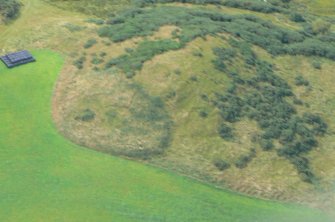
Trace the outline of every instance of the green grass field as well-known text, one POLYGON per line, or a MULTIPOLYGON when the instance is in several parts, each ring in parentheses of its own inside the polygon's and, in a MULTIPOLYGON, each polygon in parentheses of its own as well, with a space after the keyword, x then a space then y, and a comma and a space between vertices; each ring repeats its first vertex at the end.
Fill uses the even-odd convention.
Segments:
POLYGON ((219 190, 167 172, 140 164, 106 155, 76 146, 59 136, 51 120, 50 107, 50 101, 55 81, 63 63, 63 58, 57 54, 50 51, 34 51, 34 55, 37 59, 37 63, 25 65, 11 70, 6 69, 4 65, 0 64, 0 154, 0 221, 147 221, 225 221, 229 222, 238 221, 305 221, 331 221, 326 215, 319 211, 289 204, 284 204, 249 198, 231 192, 219 190))

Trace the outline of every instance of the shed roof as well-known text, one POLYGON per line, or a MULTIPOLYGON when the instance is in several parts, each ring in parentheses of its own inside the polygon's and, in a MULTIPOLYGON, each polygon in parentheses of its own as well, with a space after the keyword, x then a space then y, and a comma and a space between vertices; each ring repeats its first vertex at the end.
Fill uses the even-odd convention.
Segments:
POLYGON ((0 56, 0 58, 5 64, 8 68, 11 68, 20 65, 36 61, 34 57, 31 54, 31 53, 26 50, 21 50, 23 51, 20 51, 12 53, 2 56, 0 56))

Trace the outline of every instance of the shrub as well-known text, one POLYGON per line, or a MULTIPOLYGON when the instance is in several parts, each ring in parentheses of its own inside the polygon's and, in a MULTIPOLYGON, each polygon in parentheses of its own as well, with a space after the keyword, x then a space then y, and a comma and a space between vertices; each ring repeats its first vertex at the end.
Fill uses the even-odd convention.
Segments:
POLYGON ((86 61, 86 57, 85 56, 81 56, 81 57, 74 61, 73 64, 74 65, 79 69, 82 69, 85 61, 86 61))
POLYGON ((91 61, 92 64, 97 65, 103 63, 103 59, 97 57, 93 57, 91 61))
POLYGON ((274 146, 272 141, 268 139, 261 139, 260 142, 261 147, 264 151, 268 151, 272 149, 273 149, 274 146))
POLYGON ((309 166, 309 162, 307 158, 301 157, 293 157, 291 158, 290 159, 291 163, 295 166, 302 180, 306 182, 311 183, 316 180, 315 176, 311 170, 310 170, 309 166))
POLYGON ((218 129, 219 134, 221 138, 226 139, 232 139, 233 137, 233 135, 232 128, 225 124, 226 123, 221 123, 218 129))
POLYGON ((252 160, 256 155, 256 153, 255 149, 251 149, 249 153, 244 155, 241 155, 235 162, 235 166, 240 169, 247 167, 247 166, 252 160))
POLYGON ((84 48, 86 48, 86 49, 91 47, 97 43, 97 40, 95 39, 90 39, 84 44, 84 48))
POLYGON ((202 109, 199 113, 199 116, 203 118, 206 118, 208 116, 208 112, 203 110, 202 109))
POLYGON ((20 2, 16 0, 0 0, 0 15, 4 17, 4 21, 6 22, 17 17, 19 14, 21 6, 20 2))
POLYGON ((80 120, 86 122, 92 121, 95 117, 96 115, 94 111, 93 113, 93 111, 89 109, 84 109, 86 110, 83 110, 81 114, 75 117, 75 120, 80 120))
POLYGON ((304 18, 301 14, 295 13, 291 15, 290 18, 292 21, 297 22, 305 22, 305 19, 304 18))
POLYGON ((324 19, 318 19, 312 22, 312 30, 313 34, 323 34, 329 32, 329 31, 331 27, 331 23, 328 22, 323 20, 324 19))
POLYGON ((303 101, 295 97, 294 96, 293 103, 296 105, 303 105, 304 104, 303 101))
POLYGON ((307 80, 302 77, 304 76, 298 75, 295 79, 295 84, 298 86, 307 86, 309 85, 309 81, 307 81, 307 80))
POLYGON ((230 164, 224 160, 220 159, 217 159, 213 161, 214 166, 218 169, 218 170, 223 171, 229 168, 230 168, 230 164))
POLYGON ((101 57, 104 57, 108 54, 106 52, 102 52, 98 55, 101 57))
POLYGON ((69 23, 67 23, 63 26, 66 28, 71 32, 77 32, 82 30, 86 28, 85 27, 69 23))
POLYGON ((197 76, 196 75, 192 75, 189 79, 192 81, 197 82, 198 80, 197 76))
POLYGON ((175 98, 177 94, 176 91, 172 90, 173 91, 169 91, 166 95, 165 97, 168 99, 170 99, 175 98))
POLYGON ((98 25, 103 25, 104 24, 104 20, 103 19, 95 18, 90 18, 86 20, 86 22, 91 23, 98 25))
POLYGON ((174 72, 176 75, 181 75, 181 70, 179 69, 175 69, 174 72))
POLYGON ((321 62, 317 61, 313 61, 312 64, 312 66, 316 69, 320 69, 318 70, 322 69, 322 65, 321 62))
POLYGON ((194 51, 193 53, 192 51, 192 55, 198 57, 203 57, 203 56, 202 52, 198 51, 194 51))

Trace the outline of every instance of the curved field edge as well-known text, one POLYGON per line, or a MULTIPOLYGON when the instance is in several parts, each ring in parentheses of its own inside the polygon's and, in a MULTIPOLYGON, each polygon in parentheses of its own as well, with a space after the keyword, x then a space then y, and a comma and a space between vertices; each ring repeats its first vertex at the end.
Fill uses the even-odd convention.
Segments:
POLYGON ((66 140, 58 134, 52 122, 50 111, 50 100, 55 82, 63 64, 63 58, 54 52, 46 50, 33 51, 37 62, 9 70, 0 64, 0 147, 1 151, 0 160, 0 221, 104 221, 108 220, 121 221, 284 221, 330 221, 327 215, 320 211, 295 205, 278 203, 251 198, 228 192, 222 191, 177 175, 137 163, 113 157, 79 147, 66 140))

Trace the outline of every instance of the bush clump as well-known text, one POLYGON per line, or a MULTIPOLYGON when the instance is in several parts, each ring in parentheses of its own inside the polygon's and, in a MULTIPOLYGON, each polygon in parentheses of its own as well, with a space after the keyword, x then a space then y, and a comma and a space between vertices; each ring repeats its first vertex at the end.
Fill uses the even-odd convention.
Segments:
POLYGON ((81 114, 75 117, 75 120, 79 120, 81 121, 88 122, 94 120, 95 116, 96 116, 95 112, 90 109, 86 109, 84 110, 83 110, 81 114))
POLYGON ((75 66, 79 69, 82 69, 84 65, 85 60, 86 62, 86 57, 85 56, 81 56, 81 57, 74 61, 73 64, 75 66))
POLYGON ((256 151, 255 149, 251 149, 249 153, 247 154, 241 155, 235 162, 235 166, 240 169, 247 167, 247 165, 251 162, 254 157, 256 157, 256 151))
POLYGON ((232 128, 227 125, 228 124, 222 123, 221 123, 218 129, 219 134, 221 138, 228 140, 233 138, 233 132, 232 128))
POLYGON ((104 20, 103 19, 95 18, 90 18, 86 20, 86 22, 91 23, 98 25, 103 25, 104 24, 104 20))
POLYGON ((19 1, 15 0, 0 0, 0 16, 2 16, 4 21, 6 22, 17 17, 19 14, 21 6, 21 4, 19 1))
POLYGON ((295 84, 298 86, 309 86, 309 81, 304 78, 303 76, 299 75, 295 78, 295 84))
POLYGON ((86 49, 91 47, 97 43, 97 40, 92 38, 93 39, 89 39, 84 45, 85 50, 86 49))
POLYGON ((226 161, 222 159, 217 159, 213 161, 214 166, 218 169, 218 170, 223 171, 230 168, 231 165, 226 161))
POLYGON ((312 64, 312 66, 316 69, 321 70, 322 69, 322 65, 321 62, 317 61, 313 61, 312 64))
POLYGON ((306 21, 302 15, 298 13, 293 13, 290 17, 291 20, 295 22, 299 22, 297 23, 301 22, 305 22, 306 21))

